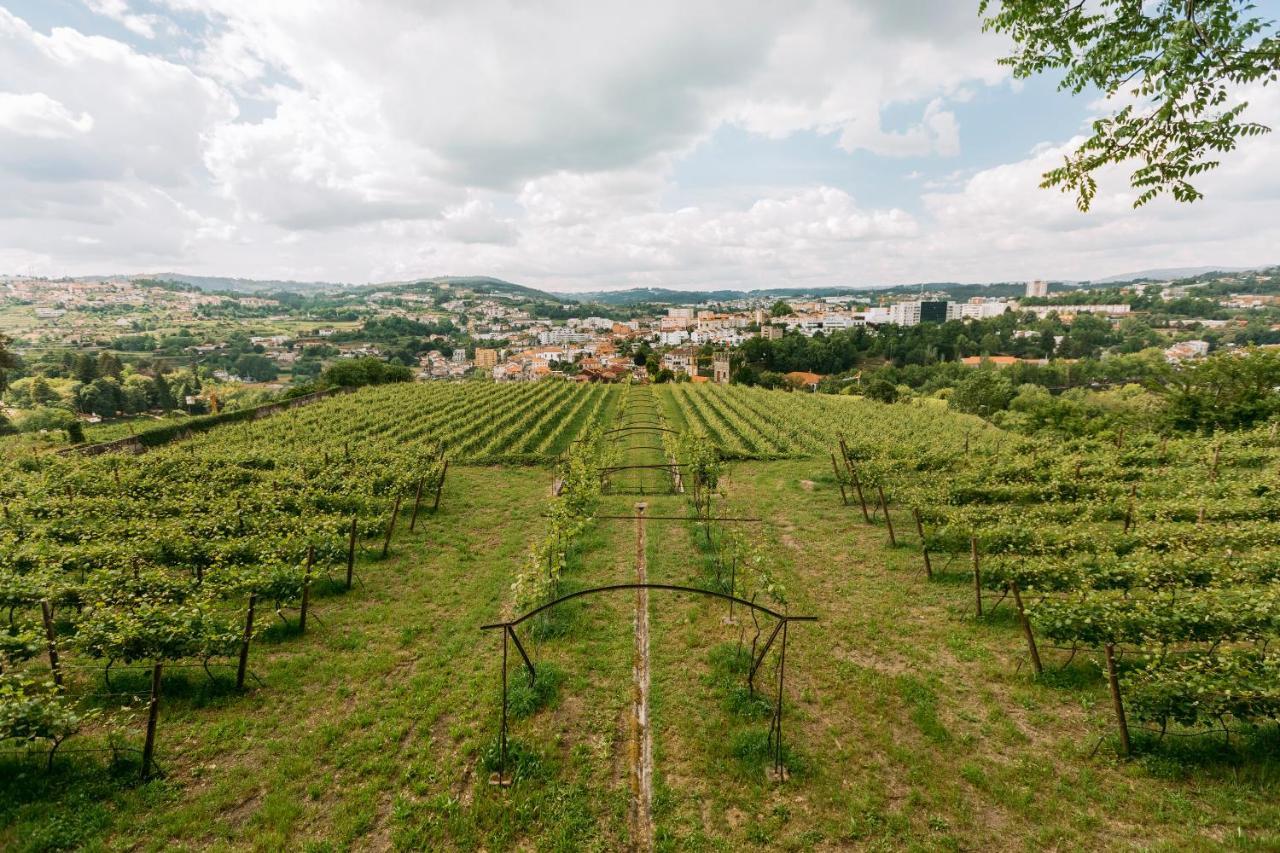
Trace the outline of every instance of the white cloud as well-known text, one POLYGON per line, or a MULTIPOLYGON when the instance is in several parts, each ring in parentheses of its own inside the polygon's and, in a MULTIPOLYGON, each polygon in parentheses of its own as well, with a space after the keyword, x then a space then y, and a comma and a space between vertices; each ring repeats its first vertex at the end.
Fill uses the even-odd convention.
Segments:
POLYGON ((94 122, 92 116, 85 111, 76 116, 65 105, 43 93, 20 94, 0 92, 0 132, 43 139, 63 139, 86 133, 92 129, 94 122))
MULTIPOLYGON (((958 106, 1006 80, 1000 39, 981 34, 973 4, 914 0, 676 0, 519 3, 512 0, 151 0, 83 0, 88 8, 151 41, 143 49, 63 27, 40 33, 0 7, 0 263, 58 273, 179 268, 190 272, 351 281, 475 271, 563 289, 644 284, 698 286, 877 282, 1103 272, 1193 255, 1187 262, 1233 263, 1275 244, 1276 197, 1273 142, 1256 140, 1204 184, 1220 195, 1189 209, 1162 205, 1132 214, 1123 175, 1109 181, 1093 215, 1076 214, 1069 198, 1037 189, 1039 174, 1063 146, 1050 142, 1023 161, 978 171, 964 157, 958 106), (725 126, 779 140, 805 130, 830 135, 845 151, 936 161, 952 174, 921 165, 898 194, 919 204, 859 203, 864 195, 808 180, 756 190, 752 181, 690 193, 677 184, 682 158, 725 126), (179 34, 173 21, 202 22, 179 34)), ((1278 113, 1274 98, 1254 108, 1278 113)))
POLYGON ((170 28, 165 20, 158 15, 132 13, 126 0, 84 0, 85 5, 93 12, 115 21, 133 33, 147 39, 152 39, 156 37, 158 30, 169 30, 170 28))

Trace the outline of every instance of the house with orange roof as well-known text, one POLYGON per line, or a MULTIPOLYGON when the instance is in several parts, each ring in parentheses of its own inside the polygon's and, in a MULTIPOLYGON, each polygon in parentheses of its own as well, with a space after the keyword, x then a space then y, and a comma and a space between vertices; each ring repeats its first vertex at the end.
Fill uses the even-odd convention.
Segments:
POLYGON ((810 391, 816 392, 818 386, 823 376, 815 373, 809 372, 796 371, 785 374, 784 377, 788 383, 798 388, 804 388, 810 391))

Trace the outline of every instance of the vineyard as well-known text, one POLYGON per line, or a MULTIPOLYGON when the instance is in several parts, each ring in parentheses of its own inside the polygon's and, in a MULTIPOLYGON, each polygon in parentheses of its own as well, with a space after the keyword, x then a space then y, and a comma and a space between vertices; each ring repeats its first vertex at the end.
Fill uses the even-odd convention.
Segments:
POLYGON ((1280 514, 1280 443, 1273 428, 1209 436, 1118 435, 1078 442, 1028 440, 924 401, 886 405, 848 397, 692 385, 626 386, 537 383, 374 386, 256 421, 232 422, 133 456, 20 455, 0 465, 0 598, 7 626, 0 636, 0 847, 30 849, 196 846, 439 849, 823 849, 849 846, 1026 848, 1277 844, 1275 721, 1280 712, 1277 518, 1280 514))

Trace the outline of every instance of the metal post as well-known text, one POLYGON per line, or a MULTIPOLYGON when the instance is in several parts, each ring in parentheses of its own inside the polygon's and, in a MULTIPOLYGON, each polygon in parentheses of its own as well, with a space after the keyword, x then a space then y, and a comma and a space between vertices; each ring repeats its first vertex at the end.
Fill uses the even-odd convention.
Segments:
POLYGON ((783 620, 782 644, 780 652, 777 700, 777 724, 776 728, 777 738, 775 746, 775 772, 779 782, 785 781, 785 770, 783 763, 782 725, 785 667, 785 657, 787 642, 787 634, 788 620, 783 620))
POLYGON ((144 743, 142 770, 142 779, 150 779, 153 762, 156 729, 158 716, 162 671, 162 663, 158 661, 154 663, 145 742, 144 743))
POLYGON ((245 680, 253 627, 256 599, 256 593, 251 593, 249 597, 245 626, 240 652, 236 681, 237 689, 243 689, 245 680))
POLYGON ((508 682, 507 667, 509 626, 503 632, 502 683, 502 709, 500 743, 499 785, 506 785, 507 737, 508 702, 508 682))
POLYGON ((1108 674, 1108 679, 1121 739, 1121 750, 1123 755, 1127 756, 1131 754, 1131 746, 1128 728, 1120 692, 1114 657, 1114 646, 1111 642, 1104 645, 1108 674))
POLYGON ((48 600, 43 598, 41 605, 43 621, 46 634, 48 656, 55 685, 60 688, 62 687, 62 677, 59 663, 52 609, 48 600))

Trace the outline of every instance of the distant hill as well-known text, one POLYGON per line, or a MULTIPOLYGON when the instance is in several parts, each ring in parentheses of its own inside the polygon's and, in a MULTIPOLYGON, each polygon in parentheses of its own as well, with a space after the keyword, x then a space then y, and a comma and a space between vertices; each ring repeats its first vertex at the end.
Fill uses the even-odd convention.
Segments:
POLYGON ((845 295, 866 292, 867 288, 837 287, 822 287, 818 288, 775 288, 752 290, 685 291, 660 288, 636 288, 613 291, 597 291, 581 293, 554 293, 555 296, 580 302, 616 306, 628 306, 649 303, 656 303, 676 305, 690 305, 706 302, 731 301, 749 298, 793 298, 803 296, 821 297, 845 295))
POLYGON ((1152 269, 1091 280, 1093 284, 1111 284, 1144 280, 1169 281, 1190 278, 1211 273, 1237 273, 1265 269, 1267 266, 1253 267, 1239 267, 1206 266, 1202 267, 1187 267, 1152 269))
POLYGON ((489 276, 442 276, 430 278, 413 280, 412 284, 443 284, 477 293, 498 293, 538 300, 542 300, 560 303, 579 301, 573 298, 551 293, 489 276))
POLYGON ((310 295, 329 292, 336 292, 356 288, 354 284, 323 282, 306 282, 274 280, 262 280, 230 277, 198 276, 175 273, 148 273, 139 275, 127 276, 127 278, 142 278, 187 284, 205 291, 230 292, 248 294, 283 292, 310 295))

